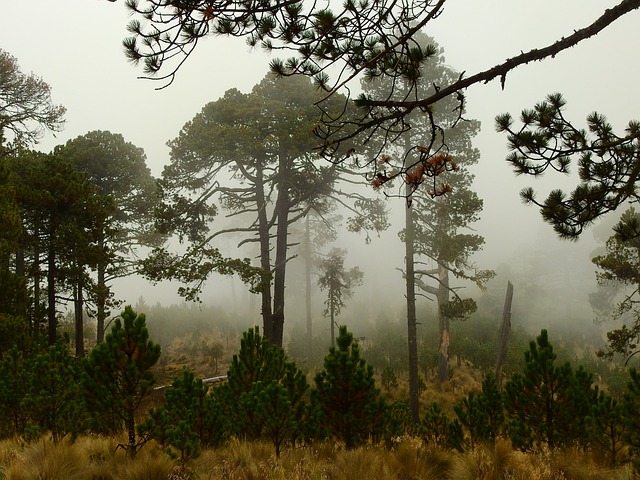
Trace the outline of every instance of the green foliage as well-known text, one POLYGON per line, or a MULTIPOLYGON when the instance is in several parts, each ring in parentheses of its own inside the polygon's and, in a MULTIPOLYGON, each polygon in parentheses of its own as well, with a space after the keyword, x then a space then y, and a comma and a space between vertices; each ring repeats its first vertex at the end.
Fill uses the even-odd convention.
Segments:
POLYGON ((46 129, 55 132, 63 128, 66 109, 62 106, 53 104, 51 97, 51 88, 44 80, 33 73, 25 74, 20 69, 17 59, 5 51, 0 49, 0 110, 2 114, 0 118, 0 158, 2 158, 2 150, 10 151, 22 146, 29 146, 37 142, 46 129), (10 143, 4 144, 5 132, 10 132, 12 138, 10 143))
MULTIPOLYGON (((135 456, 140 444, 136 436, 135 423, 135 415, 143 399, 151 393, 156 379, 150 370, 160 357, 160 346, 150 341, 144 314, 138 314, 128 305, 120 316, 115 319, 113 327, 103 343, 96 346, 85 361, 82 382, 87 403, 98 419, 106 415, 116 419, 120 427, 123 425, 128 435, 128 443, 124 447, 131 456, 135 456)), ((93 427, 100 429, 100 424, 93 427)))
POLYGON ((93 232, 98 251, 95 262, 96 282, 86 292, 95 305, 97 322, 97 343, 103 340, 105 320, 110 316, 110 309, 121 306, 111 295, 110 284, 114 279, 130 275, 140 266, 136 256, 138 248, 156 246, 162 239, 155 230, 153 212, 159 200, 155 181, 146 164, 146 158, 144 150, 126 141, 122 135, 104 131, 91 131, 55 148, 55 155, 72 163, 76 169, 84 174, 88 183, 94 186, 97 200, 105 209, 103 217, 93 232))
POLYGON ((495 378, 493 374, 487 374, 482 384, 482 390, 477 393, 473 391, 469 392, 467 396, 454 406, 455 411, 461 424, 468 430, 471 446, 475 445, 479 442, 488 442, 493 443, 503 430, 505 419, 503 401, 501 392, 497 389, 495 378))
POLYGON ((640 285, 640 262, 638 258, 638 248, 640 248, 640 235, 639 230, 640 215, 631 207, 622 214, 618 223, 614 229, 615 233, 607 239, 605 246, 606 250, 605 254, 594 257, 592 261, 598 268, 596 274, 599 290, 590 296, 590 301, 596 312, 601 316, 607 317, 623 322, 622 326, 607 333, 608 341, 607 349, 599 351, 599 355, 610 359, 619 354, 628 359, 638 351, 638 344, 640 340, 640 313, 636 307, 640 285))
POLYGON ((308 385, 305 375, 288 359, 281 348, 273 345, 260 335, 257 327, 244 332, 239 353, 234 355, 227 376, 227 382, 216 390, 216 395, 222 403, 224 414, 230 423, 230 431, 238 437, 254 440, 266 437, 272 442, 278 455, 284 442, 292 442, 306 435, 304 429, 307 423, 309 411, 306 400, 308 385))
POLYGON ((568 362, 559 366, 555 364, 556 355, 548 339, 547 331, 543 329, 535 341, 531 341, 529 351, 525 352, 525 365, 523 374, 516 374, 505 384, 505 406, 507 418, 507 432, 515 447, 526 451, 546 444, 552 449, 575 442, 586 443, 586 423, 596 396, 595 391, 592 387, 592 376, 580 367, 575 372, 568 362))
POLYGON ((640 372, 632 367, 629 372, 630 378, 627 387, 627 391, 623 398, 622 411, 623 409, 623 419, 625 431, 623 435, 625 442, 629 447, 636 473, 640 474, 640 372))
POLYGON ((28 420, 26 415, 21 406, 26 394, 28 386, 28 378, 25 372, 23 356, 18 349, 14 347, 8 351, 4 358, 0 362, 0 437, 5 438, 15 435, 19 435, 23 432, 28 420))
POLYGON ((337 341, 337 347, 331 347, 324 361, 324 369, 315 376, 316 388, 313 392, 314 398, 322 412, 322 423, 329 429, 329 433, 344 442, 348 450, 364 443, 370 438, 374 440, 384 433, 386 427, 385 423, 387 404, 375 385, 373 369, 360 355, 359 347, 345 326, 340 326, 337 341))
POLYGON ((387 366, 382 370, 381 375, 381 383, 385 390, 389 391, 394 388, 398 388, 398 383, 395 371, 392 367, 387 366))
POLYGON ((20 407, 28 416, 30 424, 35 427, 41 432, 50 432, 54 441, 58 441, 68 434, 77 434, 82 432, 86 423, 86 419, 80 383, 80 361, 69 353, 69 347, 66 343, 59 341, 45 352, 27 360, 24 366, 27 379, 26 393, 21 403, 20 407))
POLYGON ((464 444, 464 435, 462 426, 457 419, 450 420, 446 414, 436 402, 433 402, 425 413, 421 421, 420 430, 422 439, 427 443, 438 447, 449 448, 462 451, 464 444))
POLYGON ((13 347, 17 347, 19 351, 27 353, 36 350, 38 346, 37 339, 34 339, 27 320, 23 317, 19 316, 7 315, 0 313, 0 359, 13 347))
POLYGON ((326 307, 323 314, 331 319, 331 335, 332 345, 334 345, 335 335, 335 317, 339 315, 343 307, 345 306, 344 299, 351 297, 353 287, 362 284, 363 273, 356 267, 346 270, 344 266, 344 259, 346 254, 346 250, 333 248, 326 257, 319 262, 319 272, 318 285, 320 289, 327 291, 327 298, 325 302, 326 307))
POLYGON ((587 425, 587 430, 592 449, 598 451, 605 459, 608 466, 614 467, 625 460, 624 455, 626 449, 624 443, 624 437, 626 434, 626 430, 624 422, 624 404, 613 397, 604 392, 600 392, 591 407, 591 410, 587 425))
POLYGON ((602 114, 592 113, 587 118, 587 129, 578 128, 564 117, 566 102, 560 93, 553 93, 530 109, 522 111, 520 128, 514 126, 514 119, 509 113, 496 117, 497 130, 506 134, 511 153, 507 158, 517 173, 538 176, 543 174, 549 168, 567 174, 573 161, 577 163, 580 182, 570 193, 557 189, 552 191, 544 201, 538 201, 532 188, 522 190, 521 196, 524 201, 540 207, 543 219, 551 225, 561 238, 575 238, 598 217, 617 208, 627 200, 637 200, 637 193, 628 185, 634 185, 638 179, 638 144, 637 139, 640 134, 640 124, 636 121, 630 121, 623 135, 615 135, 612 126, 602 114))
POLYGON ((171 455, 179 458, 184 462, 199 455, 202 446, 209 447, 221 445, 226 439, 228 434, 228 428, 219 402, 215 396, 211 394, 209 387, 203 384, 202 379, 196 379, 191 371, 184 368, 181 375, 174 380, 172 384, 165 392, 165 402, 162 406, 149 410, 149 418, 139 425, 138 430, 142 435, 148 435, 158 441, 171 455))

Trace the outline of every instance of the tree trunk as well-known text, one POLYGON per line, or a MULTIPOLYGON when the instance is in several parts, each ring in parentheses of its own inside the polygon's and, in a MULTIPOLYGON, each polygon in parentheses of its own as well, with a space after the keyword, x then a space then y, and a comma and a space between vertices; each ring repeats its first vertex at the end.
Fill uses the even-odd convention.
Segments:
POLYGON ((507 345, 511 328, 511 309, 513 293, 513 285, 509 280, 508 282, 503 311, 502 322, 500 330, 500 336, 497 360, 496 362, 495 375, 496 385, 500 391, 502 388, 502 369, 505 361, 507 345))
MULTIPOLYGON (((405 247, 406 289, 407 314, 409 374, 409 386, 410 406, 412 421, 416 425, 420 420, 419 414, 418 365, 417 327, 416 308, 415 282, 414 253, 414 222, 412 209, 408 200, 405 211, 405 247)), ((408 186, 406 194, 410 193, 408 186)))
POLYGON ((33 319, 33 333, 36 338, 40 335, 41 310, 40 299, 40 281, 41 277, 40 262, 40 252, 39 233, 38 222, 36 219, 34 230, 34 237, 36 241, 34 242, 33 265, 33 274, 34 290, 33 309, 32 313, 33 319))
POLYGON ((47 263, 48 267, 47 278, 47 301, 48 341, 49 345, 54 345, 56 341, 57 320, 56 315, 56 302, 55 287, 56 273, 55 250, 53 243, 53 235, 49 235, 49 241, 48 256, 47 263))
POLYGON ((274 272, 273 315, 273 322, 272 343, 281 347, 283 343, 285 288, 285 281, 286 265, 288 245, 288 223, 289 203, 287 187, 281 183, 276 204, 277 231, 276 234, 276 254, 274 272))
POLYGON ((305 270, 305 291, 306 313, 307 347, 307 361, 310 362, 312 357, 313 345, 312 320, 311 295, 311 265, 312 261, 311 256, 311 248, 310 227, 309 214, 307 214, 305 221, 305 246, 304 250, 305 270))
POLYGON ((76 357, 80 358, 84 356, 84 342, 83 319, 83 310, 84 306, 83 295, 84 284, 83 286, 82 272, 80 272, 79 277, 75 285, 74 300, 75 335, 76 351, 76 357))
MULTIPOLYGON (((97 322, 96 331, 96 343, 99 344, 104 341, 104 334, 106 318, 106 304, 109 292, 106 286, 106 260, 99 262, 97 270, 97 279, 96 318, 97 322)), ((104 251, 104 237, 101 235, 98 241, 101 254, 102 255, 104 251)))
POLYGON ((333 299, 335 297, 331 296, 330 299, 330 323, 331 343, 331 347, 335 347, 335 307, 333 299))
MULTIPOLYGON (((262 168, 259 165, 256 172, 256 199, 258 214, 258 226, 260 245, 260 266, 267 275, 271 272, 269 224, 267 216, 267 206, 264 194, 264 180, 262 168)), ((272 338, 273 334, 273 323, 271 301, 272 303, 271 282, 271 278, 265 278, 263 282, 261 294, 261 314, 263 322, 263 335, 267 338, 272 338)))
POLYGON ((449 269, 444 265, 439 263, 439 282, 437 298, 438 307, 439 329, 439 333, 440 337, 438 353, 438 380, 443 383, 449 380, 449 357, 450 335, 450 322, 448 318, 442 314, 442 308, 449 300, 449 269))
POLYGON ((134 409, 133 407, 129 407, 126 413, 126 426, 128 437, 127 454, 131 459, 135 458, 136 454, 136 439, 135 424, 134 409))

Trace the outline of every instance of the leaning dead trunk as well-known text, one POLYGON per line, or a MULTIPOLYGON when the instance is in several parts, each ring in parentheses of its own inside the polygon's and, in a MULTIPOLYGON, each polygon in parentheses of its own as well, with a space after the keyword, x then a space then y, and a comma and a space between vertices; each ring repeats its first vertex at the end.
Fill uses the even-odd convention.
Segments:
POLYGON ((501 390, 502 386, 502 370, 506 356, 507 345, 511 329, 511 309, 513 294, 513 284, 509 281, 508 281, 503 312, 498 352, 495 373, 495 379, 498 389, 501 390))

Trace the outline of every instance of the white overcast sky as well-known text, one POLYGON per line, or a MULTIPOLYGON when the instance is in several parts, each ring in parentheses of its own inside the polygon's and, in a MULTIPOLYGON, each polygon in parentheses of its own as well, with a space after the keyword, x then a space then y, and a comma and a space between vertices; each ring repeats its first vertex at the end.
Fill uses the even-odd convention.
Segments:
MULTIPOLYGON (((121 48, 129 17, 122 0, 112 3, 105 0, 0 0, 0 47, 15 56, 24 72, 33 72, 50 84, 54 102, 67 107, 66 128, 55 137, 48 134, 36 148, 48 152, 56 145, 96 129, 124 134, 125 139, 144 149, 153 174, 158 176, 168 160, 167 141, 177 136, 181 127, 207 103, 220 97, 231 87, 247 92, 267 73, 269 57, 260 51, 253 51, 240 39, 209 38, 204 40, 170 87, 156 92, 154 82, 137 78, 142 72, 128 63, 121 48)), ((640 79, 640 12, 636 11, 619 20, 602 33, 553 59, 521 67, 508 75, 505 92, 496 80, 488 85, 477 85, 468 90, 468 117, 481 120, 483 128, 475 143, 482 155, 476 172, 478 193, 485 199, 485 210, 478 229, 486 238, 486 256, 505 256, 495 262, 508 261, 511 254, 538 234, 547 239, 554 237, 549 226, 545 226, 535 209, 520 205, 518 193, 523 186, 539 185, 542 192, 564 182, 553 175, 540 182, 515 178, 504 161, 506 155, 505 138, 494 131, 493 121, 496 114, 508 111, 517 116, 521 108, 530 107, 551 92, 562 92, 568 102, 568 116, 580 123, 593 109, 606 114, 620 133, 629 119, 640 118, 638 83, 640 79)), ((607 7, 619 3, 613 0, 449 0, 445 10, 428 31, 444 49, 447 63, 470 76, 531 48, 541 47, 590 23, 607 7)), ((564 249, 572 246, 557 240, 553 248, 564 249)))

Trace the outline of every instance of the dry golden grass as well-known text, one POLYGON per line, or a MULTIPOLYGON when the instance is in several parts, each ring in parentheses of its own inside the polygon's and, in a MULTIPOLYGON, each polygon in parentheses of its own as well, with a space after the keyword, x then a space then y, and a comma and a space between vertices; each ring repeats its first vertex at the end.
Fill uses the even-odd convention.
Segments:
POLYGON ((494 445, 481 445, 463 453, 453 452, 425 446, 416 438, 405 439, 392 450, 369 446, 348 451, 330 442, 318 444, 311 447, 288 449, 276 460, 271 444, 256 442, 232 442, 224 448, 203 451, 201 456, 184 467, 171 459, 155 444, 147 444, 133 460, 126 457, 121 449, 115 450, 119 440, 96 437, 82 437, 73 442, 66 440, 54 445, 47 437, 26 447, 13 440, 0 441, 0 466, 4 467, 6 480, 160 480, 424 480, 629 480, 633 478, 632 470, 627 466, 611 470, 598 465, 589 454, 576 449, 553 453, 525 454, 512 448, 508 440, 500 440, 494 445))

